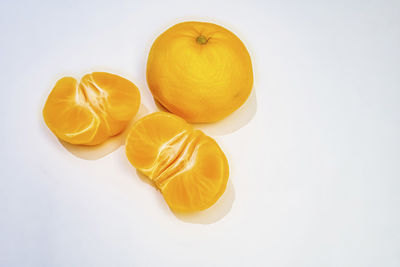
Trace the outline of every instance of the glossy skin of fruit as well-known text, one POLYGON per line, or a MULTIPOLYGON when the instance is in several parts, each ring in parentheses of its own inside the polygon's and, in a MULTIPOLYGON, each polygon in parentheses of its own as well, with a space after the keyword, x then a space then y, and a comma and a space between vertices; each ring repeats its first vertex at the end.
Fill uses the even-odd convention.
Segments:
POLYGON ((103 72, 96 72, 86 75, 78 82, 75 78, 69 77, 62 78, 58 81, 49 95, 43 109, 43 116, 46 124, 51 131, 59 138, 71 144, 94 145, 102 143, 111 136, 118 134, 125 129, 129 122, 136 114, 140 105, 140 93, 136 86, 128 80, 117 75, 103 72))
POLYGON ((192 212, 207 209, 218 200, 225 190, 229 175, 229 168, 227 160, 219 145, 211 138, 200 131, 194 129, 182 119, 172 114, 163 112, 157 112, 144 117, 135 123, 130 130, 126 142, 126 154, 131 164, 150 179, 158 190, 163 194, 164 198, 171 209, 176 212, 192 212))
POLYGON ((247 49, 238 37, 223 27, 211 23, 199 22, 184 22, 173 26, 159 36, 153 44, 148 57, 147 68, 147 81, 154 98, 169 111, 180 116, 190 122, 205 123, 217 121, 229 115, 243 104, 250 94, 253 84, 253 73, 251 60, 247 49))

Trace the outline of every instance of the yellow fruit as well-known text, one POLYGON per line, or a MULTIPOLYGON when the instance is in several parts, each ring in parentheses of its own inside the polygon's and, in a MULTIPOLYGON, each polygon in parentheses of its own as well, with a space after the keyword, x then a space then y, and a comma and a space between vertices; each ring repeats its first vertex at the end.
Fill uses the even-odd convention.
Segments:
POLYGON ((126 141, 126 154, 131 164, 150 179, 163 195, 171 210, 181 212, 189 212, 207 209, 217 201, 225 190, 229 174, 229 168, 227 160, 223 152, 214 140, 200 131, 194 129, 182 119, 172 114, 164 112, 156 112, 140 119, 131 128, 126 141))
POLYGON ((180 116, 190 122, 212 122, 217 121, 229 115, 243 104, 250 94, 253 83, 253 73, 251 60, 247 49, 238 37, 228 30, 220 26, 211 23, 197 22, 185 22, 173 26, 159 36, 153 44, 148 57, 147 68, 147 81, 154 98, 169 111, 180 116))
POLYGON ((136 86, 131 82, 119 76, 113 74, 102 72, 93 72, 95 73, 85 75, 78 84, 77 80, 71 77, 64 77, 58 81, 48 97, 43 110, 43 115, 45 122, 51 131, 59 138, 69 143, 75 144, 94 145, 101 143, 111 136, 115 135, 124 130, 128 123, 137 112, 140 105, 140 94, 136 86))

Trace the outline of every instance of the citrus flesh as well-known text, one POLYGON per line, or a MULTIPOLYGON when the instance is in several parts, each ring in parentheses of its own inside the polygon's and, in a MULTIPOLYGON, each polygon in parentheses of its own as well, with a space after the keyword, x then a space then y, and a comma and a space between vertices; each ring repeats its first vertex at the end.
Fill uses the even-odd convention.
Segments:
POLYGON ((225 190, 229 174, 229 168, 227 160, 219 145, 213 139, 202 132, 194 129, 182 119, 172 114, 164 112, 157 112, 144 117, 135 123, 130 130, 126 142, 126 154, 132 165, 149 178, 163 195, 171 210, 178 212, 192 212, 206 209, 211 206, 218 200, 225 190))
POLYGON ((247 49, 238 37, 228 30, 215 24, 202 22, 184 22, 173 26, 159 36, 153 44, 148 57, 147 68, 147 81, 154 98, 169 111, 180 116, 190 122, 212 122, 217 121, 229 115, 243 104, 250 94, 253 83, 253 73, 251 60, 247 49))
POLYGON ((69 77, 62 78, 58 81, 49 95, 43 109, 43 116, 46 124, 53 133, 59 138, 69 143, 75 144, 94 145, 104 142, 108 138, 117 134, 124 130, 130 121, 138 111, 140 104, 140 94, 136 86, 128 80, 117 75, 103 72, 95 72, 86 75, 78 82, 75 78, 69 77))

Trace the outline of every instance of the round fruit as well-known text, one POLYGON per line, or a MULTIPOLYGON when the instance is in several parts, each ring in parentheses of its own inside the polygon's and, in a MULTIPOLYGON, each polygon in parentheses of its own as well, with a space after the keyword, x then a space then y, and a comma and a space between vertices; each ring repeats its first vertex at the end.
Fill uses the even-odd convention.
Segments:
POLYGON ((116 135, 126 128, 129 122, 137 112, 140 105, 140 94, 136 86, 131 82, 117 75, 103 72, 93 72, 95 73, 85 75, 79 82, 74 78, 70 77, 64 77, 58 81, 48 97, 43 110, 43 115, 45 122, 51 131, 59 138, 69 143, 75 144, 94 145, 101 143, 111 136, 116 135))
POLYGON ((190 122, 212 122, 217 121, 229 115, 243 104, 250 94, 253 83, 253 73, 251 60, 247 49, 238 37, 228 30, 215 24, 202 22, 184 22, 173 26, 159 36, 153 44, 148 57, 147 68, 147 81, 154 98, 169 111, 180 116, 190 122))
POLYGON ((229 174, 229 168, 227 160, 223 152, 214 140, 200 131, 194 129, 184 120, 172 114, 164 112, 157 112, 144 117, 137 121, 131 128, 126 141, 126 154, 131 164, 150 179, 163 195, 171 210, 181 212, 192 212, 206 209, 212 205, 218 200, 225 190, 229 174))

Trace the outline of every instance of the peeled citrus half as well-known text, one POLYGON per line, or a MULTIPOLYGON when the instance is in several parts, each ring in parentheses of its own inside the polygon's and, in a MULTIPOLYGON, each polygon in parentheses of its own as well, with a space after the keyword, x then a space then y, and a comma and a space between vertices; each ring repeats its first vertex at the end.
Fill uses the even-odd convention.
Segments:
POLYGON ((137 112, 140 105, 140 94, 137 87, 130 81, 117 75, 103 72, 96 72, 86 75, 78 82, 75 78, 69 77, 61 78, 56 84, 48 97, 43 110, 43 115, 45 122, 51 131, 59 138, 69 143, 75 144, 94 145, 101 143, 111 136, 118 134, 124 129, 137 112))
POLYGON ((174 25, 159 36, 152 45, 148 58, 147 67, 147 81, 154 98, 169 111, 180 116, 190 122, 215 122, 227 116, 240 107, 246 100, 250 94, 253 84, 253 73, 251 59, 245 46, 237 36, 225 28, 211 23, 199 22, 185 22, 174 25))
POLYGON ((186 121, 172 114, 164 112, 156 112, 140 119, 131 128, 126 141, 126 154, 131 164, 150 179, 163 195, 171 210, 179 212, 189 212, 207 209, 219 199, 225 190, 229 175, 229 168, 227 160, 223 152, 215 140, 198 130, 193 129, 186 121))

